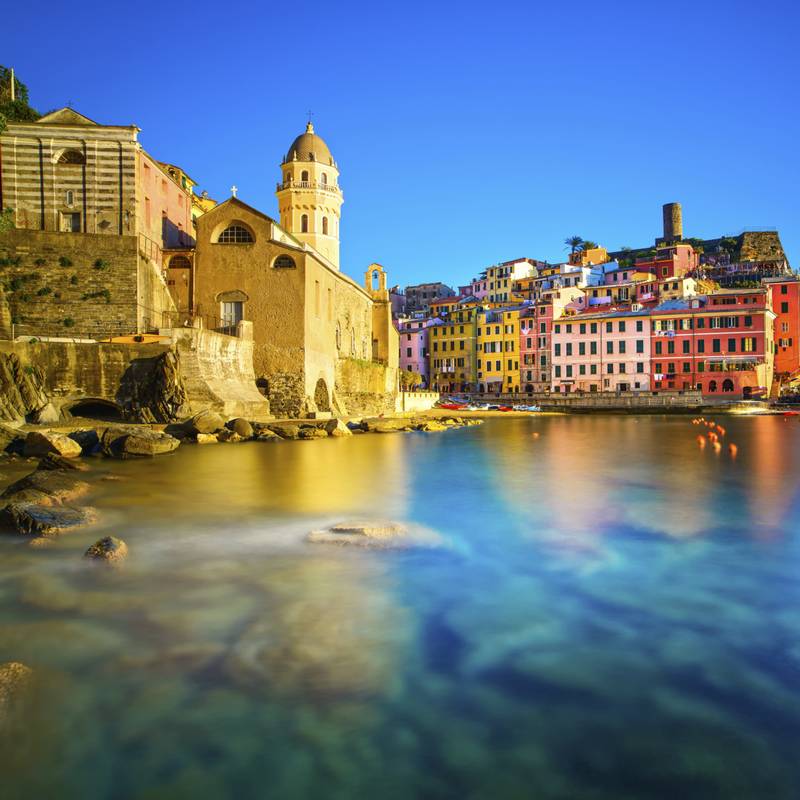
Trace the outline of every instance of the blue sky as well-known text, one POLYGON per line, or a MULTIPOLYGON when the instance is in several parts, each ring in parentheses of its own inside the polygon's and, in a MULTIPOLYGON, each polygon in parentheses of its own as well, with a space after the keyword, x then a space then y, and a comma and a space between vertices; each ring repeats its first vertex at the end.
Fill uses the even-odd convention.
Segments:
POLYGON ((750 228, 778 228, 793 266, 800 257, 798 143, 800 139, 800 51, 796 46, 800 10, 791 2, 642 2, 354 3, 145 3, 134 4, 12 4, 3 14, 7 30, 0 62, 13 67, 29 86, 32 104, 42 112, 68 103, 101 123, 140 125, 143 146, 158 159, 179 163, 215 198, 224 199, 235 182, 240 198, 275 217, 278 164, 312 109, 314 124, 339 162, 345 197, 341 227, 343 269, 358 277, 372 260, 385 265, 392 283, 465 282, 488 264, 523 256, 557 261, 565 257, 564 238, 575 233, 610 247, 647 245, 660 232, 662 202, 682 201, 685 235, 708 237, 750 228))

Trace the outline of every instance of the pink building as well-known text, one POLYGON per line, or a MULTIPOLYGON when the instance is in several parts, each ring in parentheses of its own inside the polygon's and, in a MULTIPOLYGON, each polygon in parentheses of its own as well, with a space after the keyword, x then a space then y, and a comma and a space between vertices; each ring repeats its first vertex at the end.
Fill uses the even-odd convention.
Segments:
POLYGON ((428 326, 432 320, 426 319, 400 319, 395 321, 399 336, 400 351, 399 366, 402 371, 415 372, 422 376, 424 387, 429 387, 428 348, 429 331, 428 326))
POLYGON ((651 389, 651 364, 650 360, 651 324, 648 312, 616 311, 597 312, 593 311, 558 318, 553 324, 552 345, 552 391, 559 393, 613 391, 646 391, 651 389))

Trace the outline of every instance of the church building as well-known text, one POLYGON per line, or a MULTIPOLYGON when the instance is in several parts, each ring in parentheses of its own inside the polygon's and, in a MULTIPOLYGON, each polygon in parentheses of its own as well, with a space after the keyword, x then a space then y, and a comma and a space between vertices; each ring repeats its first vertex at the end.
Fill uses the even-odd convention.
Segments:
POLYGON ((293 417, 317 412, 370 413, 393 410, 398 378, 398 337, 391 320, 391 306, 383 269, 375 263, 367 270, 363 286, 340 271, 339 256, 340 209, 343 201, 338 167, 327 145, 308 123, 306 130, 293 141, 281 165, 281 180, 276 189, 280 223, 234 196, 196 218, 196 243, 192 280, 192 313, 215 327, 234 333, 240 320, 252 322, 255 374, 275 416, 293 417))

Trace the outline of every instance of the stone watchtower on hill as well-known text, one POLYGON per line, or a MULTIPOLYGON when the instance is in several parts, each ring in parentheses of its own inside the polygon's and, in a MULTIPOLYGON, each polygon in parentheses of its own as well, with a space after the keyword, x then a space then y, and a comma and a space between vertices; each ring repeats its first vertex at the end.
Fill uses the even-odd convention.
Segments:
POLYGON ((327 145, 314 131, 313 124, 309 122, 304 133, 297 137, 291 145, 281 166, 282 182, 277 185, 276 194, 278 201, 281 227, 325 257, 335 268, 339 269, 339 233, 340 211, 343 200, 342 192, 338 184, 339 171, 327 145))

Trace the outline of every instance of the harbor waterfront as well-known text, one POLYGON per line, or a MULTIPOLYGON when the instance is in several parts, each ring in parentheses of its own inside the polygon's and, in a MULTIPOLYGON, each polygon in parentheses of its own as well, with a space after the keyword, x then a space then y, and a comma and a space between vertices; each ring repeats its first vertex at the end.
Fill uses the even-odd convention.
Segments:
MULTIPOLYGON (((122 460, 84 459, 97 524, 58 536, 47 548, 31 548, 23 536, 0 536, 0 660, 29 666, 31 690, 6 707, 0 728, 0 770, 3 798, 293 798, 297 797, 568 798, 575 800, 650 798, 789 800, 800 793, 798 561, 800 557, 800 424, 790 416, 718 417, 736 453, 697 445, 704 428, 685 415, 531 415, 486 419, 483 425, 431 433, 412 432, 272 443, 182 447, 156 459, 122 460), (310 533, 352 520, 387 520, 427 534, 407 547, 351 547, 308 538, 310 533), (106 534, 124 539, 130 552, 121 569, 107 569, 82 557, 88 546, 106 534)), ((4 487, 36 465, 6 458, 0 467, 4 487)))

